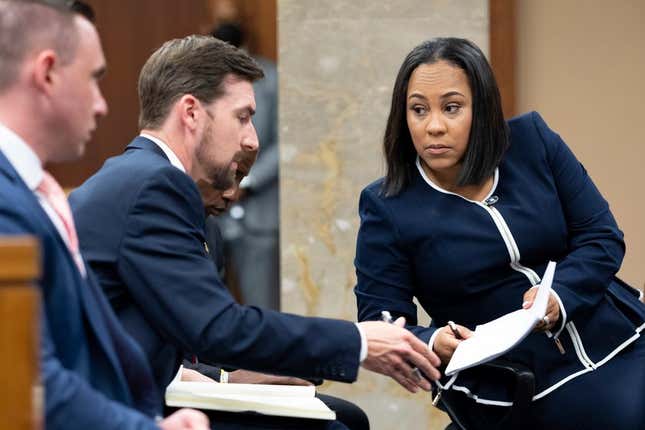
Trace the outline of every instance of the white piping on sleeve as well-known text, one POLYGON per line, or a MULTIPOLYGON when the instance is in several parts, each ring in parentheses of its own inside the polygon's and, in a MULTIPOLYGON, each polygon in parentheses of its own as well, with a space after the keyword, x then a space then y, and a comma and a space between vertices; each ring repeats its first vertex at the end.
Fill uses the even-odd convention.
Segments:
POLYGON ((564 328, 567 323, 567 315, 566 310, 561 299, 557 293, 554 289, 551 289, 551 294, 553 294, 557 301, 559 305, 560 311, 560 318, 561 320, 560 327, 553 335, 556 340, 560 335, 564 328))

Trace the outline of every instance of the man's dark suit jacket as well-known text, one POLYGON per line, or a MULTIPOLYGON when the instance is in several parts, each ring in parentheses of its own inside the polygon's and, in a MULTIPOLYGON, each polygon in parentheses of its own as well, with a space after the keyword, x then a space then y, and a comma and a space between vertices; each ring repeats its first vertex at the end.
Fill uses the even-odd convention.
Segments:
POLYGON ((119 324, 90 272, 88 280, 82 277, 63 240, 33 193, 23 181, 4 155, 0 151, 0 235, 32 235, 40 241, 42 274, 38 282, 42 296, 41 341, 41 375, 45 390, 45 416, 47 429, 82 429, 105 430, 128 429, 133 430, 158 429, 151 417, 160 413, 161 403, 144 355, 119 324))
POLYGON ((163 388, 172 378, 184 353, 194 354, 203 360, 245 369, 312 378, 355 381, 359 366, 360 336, 354 323, 320 318, 308 318, 238 305, 220 280, 205 245, 205 213, 197 186, 189 176, 172 166, 156 143, 138 136, 121 155, 107 160, 103 167, 71 195, 70 200, 75 217, 82 251, 121 321, 129 332, 142 346, 152 363, 158 385, 163 388))

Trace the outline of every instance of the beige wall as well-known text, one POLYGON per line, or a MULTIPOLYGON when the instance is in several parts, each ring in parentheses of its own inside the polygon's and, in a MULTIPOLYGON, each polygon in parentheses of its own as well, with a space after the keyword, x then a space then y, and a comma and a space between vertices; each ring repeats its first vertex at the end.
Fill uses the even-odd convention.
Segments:
POLYGON ((634 286, 642 287, 645 280, 645 105, 645 0, 590 1, 558 0, 518 0, 518 112, 536 110, 541 113, 549 125, 561 135, 585 166, 603 194, 608 200, 620 226, 626 235, 627 251, 620 275, 634 286))
MULTIPOLYGON (((455 35, 473 39, 484 51, 488 51, 488 2, 484 0, 399 0, 392 2, 365 0, 278 0, 280 106, 282 307, 284 311, 356 320, 356 303, 352 289, 356 281, 353 264, 356 237, 359 221, 357 213, 358 198, 361 188, 382 175, 381 141, 396 73, 407 52, 423 40, 440 35, 455 35)), ((369 414, 373 430, 408 428, 433 430, 446 428, 446 417, 432 405, 427 393, 409 394, 390 379, 362 370, 357 384, 326 383, 322 390, 357 402, 369 414)))

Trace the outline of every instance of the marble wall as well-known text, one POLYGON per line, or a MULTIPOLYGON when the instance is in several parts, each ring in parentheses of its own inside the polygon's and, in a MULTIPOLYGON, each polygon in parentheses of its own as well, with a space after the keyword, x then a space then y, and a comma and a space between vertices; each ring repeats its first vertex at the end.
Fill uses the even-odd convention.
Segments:
MULTIPOLYGON (((281 207, 282 309, 287 312, 356 320, 356 306, 352 289, 355 283, 353 260, 359 219, 357 213, 358 196, 362 188, 382 175, 384 171, 381 153, 381 140, 389 107, 393 82, 404 56, 418 43, 428 38, 451 35, 469 38, 488 52, 488 0, 401 0, 384 2, 367 0, 278 0, 281 180, 281 207)), ((393 380, 362 370, 357 384, 326 383, 320 391, 341 396, 357 403, 369 414, 373 430, 402 428, 443 429, 447 421, 443 414, 431 406, 429 394, 410 395, 393 380)))

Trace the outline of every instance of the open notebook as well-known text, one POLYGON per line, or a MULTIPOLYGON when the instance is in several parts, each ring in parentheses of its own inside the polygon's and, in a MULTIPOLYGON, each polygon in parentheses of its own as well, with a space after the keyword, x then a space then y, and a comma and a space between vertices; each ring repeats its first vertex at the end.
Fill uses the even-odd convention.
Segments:
POLYGON ((165 398, 167 406, 178 407, 187 407, 234 412, 253 412, 270 415, 328 420, 332 420, 336 418, 335 412, 331 410, 319 399, 315 397, 315 386, 246 384, 181 381, 182 366, 173 380, 166 389, 165 398))
POLYGON ((533 305, 528 309, 520 309, 502 316, 485 324, 477 326, 473 335, 459 344, 446 368, 445 375, 450 376, 460 371, 494 359, 513 348, 525 338, 545 315, 556 265, 556 262, 549 262, 541 281, 533 305))

